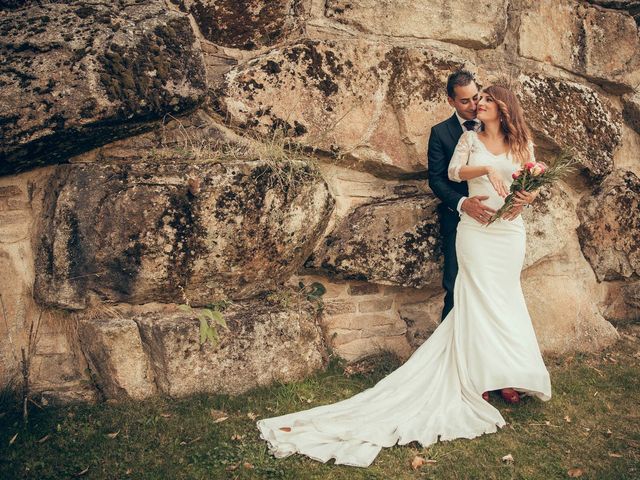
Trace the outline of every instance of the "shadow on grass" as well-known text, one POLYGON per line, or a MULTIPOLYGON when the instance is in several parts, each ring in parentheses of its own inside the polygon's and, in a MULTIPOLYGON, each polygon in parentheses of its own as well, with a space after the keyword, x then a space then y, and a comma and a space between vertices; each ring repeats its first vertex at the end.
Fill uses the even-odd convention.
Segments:
POLYGON ((424 448, 416 443, 384 449, 371 467, 362 469, 319 463, 298 455, 276 460, 268 453, 266 443, 260 440, 255 425, 256 419, 284 414, 347 398, 371 386, 399 365, 398 359, 387 355, 348 366, 334 360, 326 370, 302 381, 259 388, 240 396, 202 394, 180 399, 155 398, 142 402, 105 403, 94 405, 76 405, 32 411, 29 426, 23 427, 18 405, 5 402, 0 407, 0 478, 73 478, 200 479, 337 479, 490 478, 567 478, 567 471, 582 472, 582 478, 612 479, 639 478, 640 434, 637 398, 640 384, 639 343, 636 337, 630 336, 602 354, 584 355, 546 360, 553 379, 554 398, 547 404, 527 397, 519 405, 507 405, 495 394, 491 401, 503 414, 508 424, 496 434, 473 439, 443 442, 424 448), (417 454, 436 462, 417 470, 411 470, 410 461, 417 454), (500 460, 508 453, 515 459, 511 464, 500 460))

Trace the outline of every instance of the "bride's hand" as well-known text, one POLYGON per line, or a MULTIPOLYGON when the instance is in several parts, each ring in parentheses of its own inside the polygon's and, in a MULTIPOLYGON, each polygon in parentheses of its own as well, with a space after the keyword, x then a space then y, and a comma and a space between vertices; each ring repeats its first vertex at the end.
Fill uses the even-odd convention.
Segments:
POLYGON ((515 195, 514 204, 519 205, 526 206, 532 204, 539 194, 539 190, 535 190, 530 192, 524 191, 518 191, 515 195))
POLYGON ((493 167, 487 166, 487 176, 492 185, 498 194, 504 199, 509 193, 508 189, 498 173, 497 173, 493 167))

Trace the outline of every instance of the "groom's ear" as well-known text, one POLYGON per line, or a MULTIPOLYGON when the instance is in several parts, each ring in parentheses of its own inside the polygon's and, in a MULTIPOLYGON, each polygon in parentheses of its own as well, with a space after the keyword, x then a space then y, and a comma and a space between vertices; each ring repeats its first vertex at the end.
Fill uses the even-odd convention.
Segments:
POLYGON ((453 99, 449 96, 447 96, 447 100, 450 106, 454 107, 455 109, 454 99, 453 99))

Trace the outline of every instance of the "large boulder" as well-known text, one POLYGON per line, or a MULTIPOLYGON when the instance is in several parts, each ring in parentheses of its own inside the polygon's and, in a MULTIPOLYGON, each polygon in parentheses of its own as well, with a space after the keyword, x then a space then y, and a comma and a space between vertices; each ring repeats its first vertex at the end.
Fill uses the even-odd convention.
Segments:
POLYGON ((572 149, 587 174, 594 180, 600 180, 613 170, 613 155, 621 143, 622 118, 620 113, 613 108, 610 103, 594 90, 584 85, 559 78, 548 77, 538 74, 527 74, 523 73, 519 76, 518 91, 528 122, 532 129, 539 146, 546 150, 572 149))
POLYGON ((640 275, 640 238, 637 234, 640 230, 640 178, 631 172, 616 169, 590 196, 586 196, 577 209, 580 225, 577 231, 583 252, 600 281, 606 280, 637 279, 640 275))
POLYGON ((30 381, 32 392, 40 394, 39 401, 46 402, 88 401, 94 399, 95 393, 91 387, 83 365, 73 347, 69 315, 65 312, 42 308, 34 301, 32 292, 35 272, 33 242, 35 237, 34 220, 40 213, 42 189, 51 168, 44 168, 30 171, 20 175, 0 177, 0 273, 0 363, 0 387, 5 388, 19 388, 22 376, 21 363, 23 349, 31 355, 30 381), (30 335, 34 330, 38 335, 30 335))
POLYGON ((640 25, 640 1, 636 0, 586 0, 588 3, 606 8, 625 11, 629 13, 635 20, 638 25, 640 25))
POLYGON ((249 50, 272 45, 283 41, 289 35, 302 32, 303 2, 297 0, 169 0, 174 4, 178 5, 182 11, 189 12, 197 24, 202 35, 208 40, 217 45, 249 50))
POLYGON ((107 399, 120 399, 128 397, 136 399, 144 399, 156 393, 155 377, 140 337, 138 326, 132 319, 117 316, 110 317, 104 312, 97 318, 88 317, 84 318, 79 322, 78 337, 80 345, 94 380, 98 385, 100 393, 107 399))
POLYGON ((570 194, 570 189, 562 186, 557 186, 549 189, 543 189, 533 207, 523 213, 527 234, 527 246, 522 276, 522 287, 540 346, 545 352, 559 354, 574 351, 588 351, 597 350, 610 344, 618 337, 614 327, 604 319, 600 311, 599 301, 603 298, 604 292, 585 258, 581 254, 576 229, 580 225, 575 210, 575 203, 580 201, 570 194))
POLYGON ((577 241, 575 232, 578 222, 574 212, 575 206, 568 193, 561 187, 543 188, 531 209, 525 209, 522 214, 525 221, 527 244, 523 269, 527 269, 541 261, 555 257, 565 250, 569 244, 575 245, 577 241))
POLYGON ((476 2, 471 9, 466 2, 453 2, 446 0, 426 1, 414 0, 403 0, 392 2, 382 2, 375 0, 330 0, 326 2, 325 15, 342 23, 350 25, 363 32, 400 37, 423 38, 438 40, 472 48, 493 48, 501 43, 505 35, 507 24, 507 11, 508 1, 476 2))
POLYGON ((112 1, 97 0, 90 2, 35 2, 14 10, 0 10, 0 135, 3 139, 0 149, 0 175, 23 170, 35 166, 66 161, 71 156, 150 127, 150 122, 169 113, 175 115, 192 109, 202 101, 206 92, 205 70, 201 54, 194 44, 196 40, 187 16, 167 9, 164 1, 148 0, 140 2, 120 1, 115 9, 112 1))
POLYGON ((622 98, 623 104, 623 116, 628 125, 637 133, 640 134, 640 90, 632 94, 626 95, 622 98))
POLYGON ((528 7, 522 14, 519 32, 519 52, 523 57, 549 63, 579 74, 616 92, 631 91, 640 80, 640 39, 637 26, 633 18, 625 12, 610 10, 589 6, 574 0, 540 0, 535 2, 528 2, 528 7))
POLYGON ((223 314, 229 329, 218 326, 219 342, 214 344, 209 340, 200 344, 200 322, 197 308, 192 313, 180 311, 173 306, 149 306, 112 314, 106 311, 101 315, 82 320, 79 325, 80 343, 99 389, 107 399, 144 398, 157 393, 174 396, 184 396, 199 392, 239 394, 257 386, 268 385, 274 381, 291 381, 301 379, 322 367, 327 356, 316 319, 317 312, 314 306, 304 302, 288 309, 260 300, 239 302, 226 309, 223 314))
POLYGON ((418 288, 433 287, 441 282, 442 257, 439 233, 439 224, 436 209, 437 201, 430 195, 420 195, 412 197, 391 199, 363 205, 356 208, 328 235, 306 263, 306 267, 327 273, 334 278, 349 279, 418 288))
POLYGON ((341 157, 343 164, 362 169, 379 176, 398 177, 426 170, 426 149, 430 127, 450 115, 452 111, 445 101, 445 85, 447 77, 452 71, 465 65, 463 59, 432 49, 394 47, 358 40, 336 41, 309 41, 271 51, 226 73, 224 85, 217 93, 213 107, 238 127, 266 134, 282 128, 300 142, 341 157))
POLYGON ((184 164, 67 165, 59 167, 48 184, 43 217, 40 224, 35 295, 41 303, 68 309, 84 309, 88 296, 95 294, 110 301, 132 303, 189 301, 192 305, 204 305, 219 297, 246 298, 268 289, 288 278, 307 258, 325 228, 335 203, 320 175, 305 162, 297 161, 281 164, 264 161, 229 161, 216 163, 184 164))
POLYGON ((632 282, 634 283, 627 284, 622 287, 622 291, 623 297, 628 306, 635 311, 634 319, 636 320, 640 319, 640 282, 632 282))
POLYGON ((618 337, 616 329, 602 317, 597 301, 602 295, 593 273, 579 251, 573 250, 577 246, 575 239, 571 244, 571 248, 566 249, 558 255, 540 262, 524 271, 522 277, 522 285, 523 291, 539 344, 543 352, 561 354, 579 351, 597 351, 614 343, 618 337))
POLYGON ((629 282, 619 281, 617 282, 608 282, 609 291, 604 306, 605 306, 603 314, 605 318, 615 325, 620 325, 640 322, 640 281, 635 281, 629 282))

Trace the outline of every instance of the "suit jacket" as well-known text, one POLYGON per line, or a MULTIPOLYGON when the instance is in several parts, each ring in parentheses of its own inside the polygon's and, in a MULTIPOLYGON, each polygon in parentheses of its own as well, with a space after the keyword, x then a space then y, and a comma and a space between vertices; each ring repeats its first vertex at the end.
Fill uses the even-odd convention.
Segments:
POLYGON ((468 195, 468 187, 467 182, 455 182, 448 179, 448 167, 459 139, 464 132, 454 112, 450 118, 432 127, 428 145, 428 182, 431 189, 442 202, 439 206, 442 214, 448 217, 455 215, 456 221, 458 216, 457 205, 461 198, 468 195))

